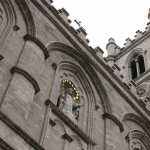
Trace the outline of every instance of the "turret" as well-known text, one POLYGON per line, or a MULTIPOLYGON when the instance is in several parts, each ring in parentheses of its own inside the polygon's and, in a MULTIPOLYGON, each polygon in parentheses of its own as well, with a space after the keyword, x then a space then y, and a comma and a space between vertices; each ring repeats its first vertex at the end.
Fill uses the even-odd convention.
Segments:
POLYGON ((117 50, 118 46, 115 42, 115 39, 111 37, 111 38, 108 39, 108 44, 106 45, 106 49, 108 53, 108 56, 112 56, 117 55, 115 54, 119 52, 117 50))
POLYGON ((108 43, 106 46, 106 48, 108 55, 106 59, 107 63, 112 67, 114 63, 115 57, 116 54, 120 52, 120 48, 115 42, 114 38, 109 38, 108 43))

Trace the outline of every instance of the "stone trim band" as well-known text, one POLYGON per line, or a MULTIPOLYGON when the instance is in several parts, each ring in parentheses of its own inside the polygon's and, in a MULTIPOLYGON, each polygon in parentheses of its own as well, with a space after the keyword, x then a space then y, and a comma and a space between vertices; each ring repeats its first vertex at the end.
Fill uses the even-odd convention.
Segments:
MULTIPOLYGON (((34 148, 36 149, 34 150, 46 150, 33 139, 24 131, 16 124, 11 120, 2 112, 0 110, 0 120, 4 123, 17 134, 23 139, 25 140, 23 141, 25 141, 34 148)), ((15 149, 11 149, 9 150, 13 150, 15 149)), ((10 149, 5 149, 8 150, 10 149)))
POLYGON ((102 116, 104 120, 105 119, 107 118, 111 120, 119 127, 120 131, 121 132, 125 131, 124 130, 123 124, 118 120, 118 118, 113 115, 108 113, 104 113, 102 116))
POLYGON ((35 43, 42 51, 44 55, 44 56, 46 60, 49 56, 49 54, 47 49, 41 41, 35 37, 32 36, 28 34, 27 34, 23 37, 25 41, 31 41, 35 43))
POLYGON ((96 143, 84 132, 75 124, 72 122, 73 121, 69 119, 65 114, 60 111, 58 107, 49 100, 46 100, 45 103, 48 107, 49 104, 51 108, 53 113, 59 117, 63 122, 64 120, 64 123, 70 127, 75 133, 79 135, 79 137, 80 137, 88 144, 95 145, 96 143))
POLYGON ((35 91, 35 95, 36 94, 40 91, 40 88, 37 82, 29 73, 22 69, 18 67, 12 67, 10 71, 12 74, 15 73, 17 73, 23 75, 32 85, 35 91))

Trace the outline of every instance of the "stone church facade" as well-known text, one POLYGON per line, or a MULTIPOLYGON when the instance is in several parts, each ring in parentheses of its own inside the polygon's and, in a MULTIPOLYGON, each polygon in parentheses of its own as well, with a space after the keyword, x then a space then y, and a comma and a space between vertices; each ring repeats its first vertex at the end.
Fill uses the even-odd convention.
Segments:
POLYGON ((144 32, 137 31, 134 40, 128 38, 123 48, 121 48, 116 44, 114 39, 110 38, 106 47, 108 54, 107 58, 103 58, 103 51, 98 46, 94 49, 88 45, 87 33, 81 25, 76 31, 70 24, 69 15, 65 9, 56 10, 50 0, 0 0, 0 150, 97 150, 150 150, 150 51, 150 24, 148 23, 144 32))

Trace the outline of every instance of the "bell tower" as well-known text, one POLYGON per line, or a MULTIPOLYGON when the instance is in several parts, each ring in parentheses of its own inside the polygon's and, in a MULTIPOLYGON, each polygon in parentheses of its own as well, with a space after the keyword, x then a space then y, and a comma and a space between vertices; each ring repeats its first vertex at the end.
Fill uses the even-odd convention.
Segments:
MULTIPOLYGON (((150 43, 150 22, 148 22, 144 31, 137 30, 133 40, 129 38, 127 38, 125 44, 124 42, 124 47, 121 48, 116 44, 114 39, 110 38, 107 45, 106 46, 107 52, 108 50, 108 55, 106 59, 107 64, 111 67, 113 71, 127 87, 130 90, 134 93, 145 107, 149 110, 150 110, 150 77, 149 79, 150 73, 150 43)), ((148 20, 150 20, 150 10, 149 8, 148 16, 148 20)))

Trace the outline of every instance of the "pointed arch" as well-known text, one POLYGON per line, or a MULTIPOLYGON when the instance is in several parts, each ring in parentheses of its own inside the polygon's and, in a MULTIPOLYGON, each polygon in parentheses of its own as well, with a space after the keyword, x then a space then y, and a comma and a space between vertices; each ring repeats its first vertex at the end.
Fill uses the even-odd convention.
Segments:
POLYGON ((17 20, 15 11, 12 4, 10 0, 4 0, 0 1, 0 2, 5 12, 6 18, 6 25, 3 30, 1 35, 0 36, 0 45, 2 46, 10 31, 12 27, 16 24, 17 20))
POLYGON ((36 34, 36 31, 35 24, 32 14, 25 0, 15 0, 15 1, 19 8, 21 12, 25 22, 27 31, 27 34, 33 36, 33 38, 36 34))
POLYGON ((141 75, 143 73, 144 73, 146 68, 144 58, 144 53, 143 49, 139 48, 134 50, 129 54, 129 55, 126 60, 126 64, 125 65, 129 67, 127 67, 128 69, 129 79, 135 79, 141 75))
POLYGON ((126 140, 130 143, 134 142, 134 146, 136 141, 137 143, 136 139, 137 140, 141 143, 138 144, 142 143, 140 144, 144 145, 145 148, 143 149, 149 150, 150 148, 150 139, 144 132, 137 130, 134 130, 130 131, 126 137, 126 140))
POLYGON ((135 123, 141 127, 148 135, 150 138, 150 127, 148 121, 143 118, 141 118, 141 117, 137 115, 132 113, 129 113, 125 115, 123 119, 123 121, 131 121, 135 123))
POLYGON ((78 62, 87 74, 89 77, 97 92, 101 100, 103 106, 104 112, 112 113, 111 112, 111 107, 108 96, 107 95, 106 91, 103 85, 101 80, 99 78, 97 74, 90 64, 90 59, 88 55, 82 51, 75 50, 75 49, 65 44, 57 42, 55 42, 47 46, 49 47, 47 48, 50 54, 51 51, 60 51, 64 53, 65 53, 78 61, 78 62))
MULTIPOLYGON (((85 93, 88 95, 90 96, 88 97, 92 97, 90 99, 94 101, 95 106, 96 106, 98 102, 96 100, 91 86, 85 74, 79 66, 73 63, 65 61, 64 61, 59 64, 59 68, 62 69, 67 70, 74 73, 80 81, 81 84, 85 91, 85 92, 90 91, 90 93, 85 93)), ((88 103, 90 103, 89 101, 88 103)))

